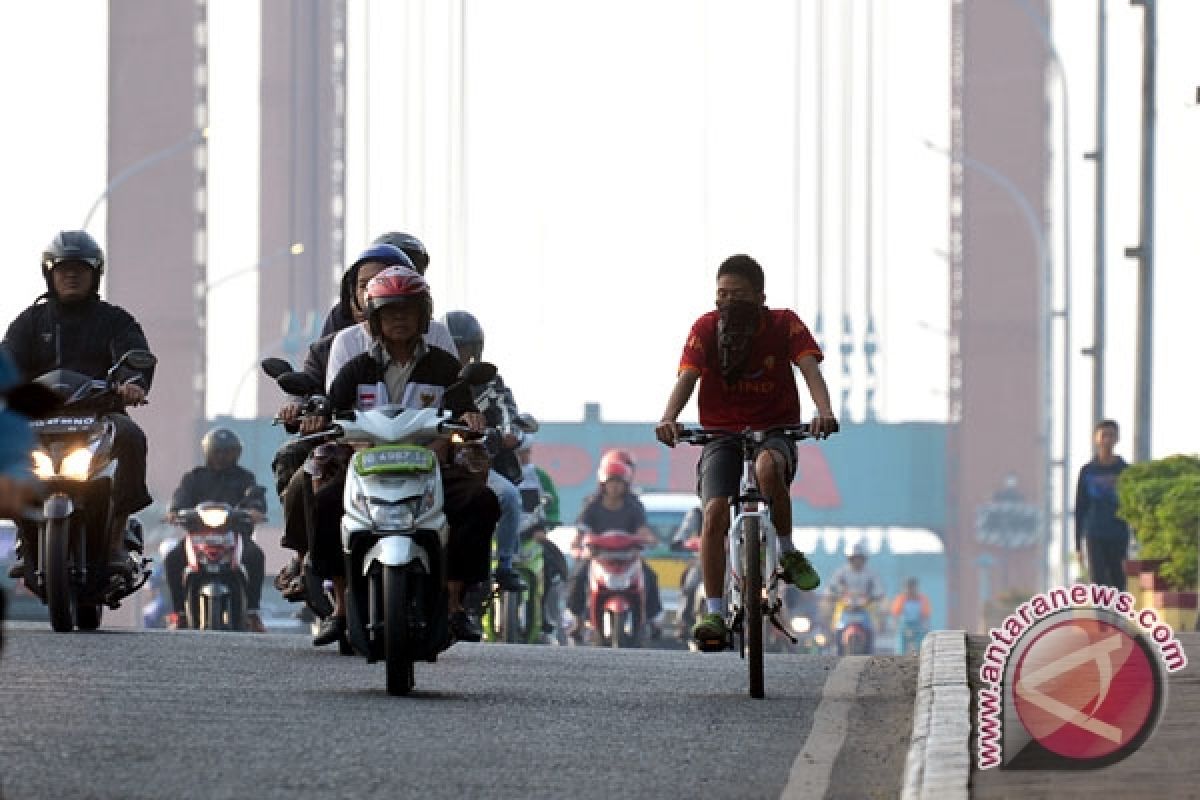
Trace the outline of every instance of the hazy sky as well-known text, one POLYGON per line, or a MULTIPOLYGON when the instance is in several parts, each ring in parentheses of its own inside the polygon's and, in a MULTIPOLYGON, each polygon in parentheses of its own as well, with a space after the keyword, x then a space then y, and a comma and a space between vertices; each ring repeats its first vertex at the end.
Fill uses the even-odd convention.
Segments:
MULTIPOLYGON (((789 305, 816 322, 812 64, 815 4, 802 3, 799 32, 792 4, 625 0, 576 4, 528 0, 468 4, 466 240, 455 243, 445 213, 448 125, 445 3, 350 1, 350 105, 347 256, 382 229, 407 229, 425 238, 434 255, 429 274, 439 312, 467 306, 488 330, 488 357, 499 364, 523 406, 546 419, 577 419, 585 401, 601 402, 607 419, 658 419, 688 324, 711 305, 714 268, 729 253, 746 251, 763 261, 770 305, 789 305), (797 36, 802 45, 801 107, 794 107, 797 36), (800 166, 794 162, 796 119, 800 119, 800 166)), ((948 3, 878 3, 876 124, 875 313, 880 332, 880 412, 889 421, 944 418, 946 291, 946 160, 923 144, 947 142, 948 3)), ((0 252, 9 282, 0 300, 0 319, 9 320, 41 290, 37 255, 57 229, 78 226, 106 181, 106 8, 99 0, 0 4, 0 107, 0 160, 5 178, 0 252)), ((1161 0, 1154 454, 1200 451, 1200 433, 1193 421, 1192 324, 1200 234, 1194 222, 1199 109, 1191 104, 1200 75, 1191 54, 1200 8, 1193 0, 1161 0)), ((210 281, 244 270, 256 261, 258 3, 211 0, 210 281)), ((1110 1, 1110 126, 1108 411, 1132 429, 1135 268, 1121 250, 1135 243, 1141 11, 1110 1)), ((1073 346, 1084 347, 1091 339, 1092 169, 1081 157, 1093 144, 1094 3, 1056 2, 1055 37, 1070 80, 1074 263, 1073 346)), ((248 272, 213 291, 209 412, 251 411, 254 382, 241 380, 257 359, 242 344, 251 334, 255 282, 248 272)), ((835 84, 827 96, 829 149, 826 254, 830 264, 841 259, 839 130, 842 94, 835 84)), ((830 267, 825 276, 827 377, 838 394, 841 276, 830 267)), ((1090 362, 1075 357, 1075 465, 1089 454, 1090 362)), ((864 285, 858 274, 848 283, 855 339, 853 408, 862 413, 864 285)), ((863 220, 862 93, 854 100, 851 213, 860 232, 863 220)), ((843 3, 827 3, 827 46, 838 75, 843 3)), ((862 263, 866 244, 859 232, 851 237, 849 259, 862 263)), ((865 45, 856 39, 853 72, 861 78, 865 45)))

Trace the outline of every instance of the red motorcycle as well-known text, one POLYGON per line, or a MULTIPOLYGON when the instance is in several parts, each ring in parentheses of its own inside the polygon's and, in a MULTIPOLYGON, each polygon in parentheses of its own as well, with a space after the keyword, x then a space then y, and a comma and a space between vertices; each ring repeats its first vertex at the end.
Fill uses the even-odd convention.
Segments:
POLYGON ((601 534, 587 534, 582 543, 592 556, 588 572, 588 597, 589 619, 597 645, 618 648, 639 647, 641 632, 646 620, 641 543, 634 535, 621 531, 611 531, 601 534))
POLYGON ((196 630, 246 630, 245 618, 248 577, 242 562, 242 535, 250 535, 253 530, 253 521, 248 512, 217 502, 204 502, 191 509, 180 511, 178 522, 186 531, 184 545, 187 561, 184 573, 184 585, 189 628, 196 630))

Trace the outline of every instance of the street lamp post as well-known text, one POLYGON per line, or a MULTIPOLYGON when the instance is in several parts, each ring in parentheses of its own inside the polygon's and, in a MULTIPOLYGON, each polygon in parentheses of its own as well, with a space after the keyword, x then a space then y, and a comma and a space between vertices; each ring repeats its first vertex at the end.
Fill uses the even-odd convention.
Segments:
POLYGON ((281 349, 289 355, 296 354, 304 344, 316 338, 319 322, 314 315, 307 319, 304 325, 294 325, 294 318, 289 318, 288 329, 282 337, 264 348, 255 358, 254 362, 242 373, 236 386, 227 412, 228 416, 233 417, 239 400, 250 378, 259 371, 261 359, 275 354, 281 349))
MULTIPOLYGON (((197 287, 198 298, 206 302, 212 291, 236 279, 259 272, 265 267, 281 259, 302 255, 305 251, 305 245, 301 242, 295 242, 251 265, 231 272, 210 283, 197 287)), ((289 318, 288 330, 283 338, 262 350, 266 354, 285 344, 289 353, 296 351, 300 340, 307 335, 309 340, 315 338, 315 322, 309 319, 304 326, 295 326, 289 318)), ((254 365, 245 371, 239 379, 228 414, 232 416, 238 400, 248 379, 257 369, 257 359, 254 365)))
POLYGON ((1142 6, 1144 14, 1140 165, 1139 244, 1132 248, 1127 248, 1126 255, 1138 260, 1135 398, 1134 457, 1140 463, 1151 458, 1153 377, 1153 307, 1155 127, 1157 8, 1157 0, 1132 0, 1133 4, 1142 6))
POLYGON ((203 293, 206 297, 213 290, 237 278, 250 274, 256 273, 263 267, 285 256, 295 256, 303 254, 305 250, 304 244, 300 242, 295 242, 275 253, 251 265, 227 274, 203 287, 203 293))
MULTIPOLYGON (((1043 362, 1043 404, 1042 437, 1045 449, 1044 468, 1044 493, 1043 508, 1046 538, 1042 569, 1043 586, 1047 586, 1050 539, 1049 533, 1053 518, 1052 494, 1051 490, 1053 460, 1051 456, 1052 406, 1052 351, 1051 347, 1052 329, 1050 307, 1052 300, 1052 267, 1049 248, 1040 217, 1030 200, 1013 181, 995 168, 964 153, 961 157, 963 167, 973 170, 1003 190, 1013 201, 1019 210, 1035 243, 1038 262, 1041 266, 1044 276, 1047 309, 1044 334, 1046 341, 1043 362)), ((926 140, 927 148, 948 158, 954 158, 948 150, 926 140)), ((1067 537, 1065 528, 1066 512, 1064 505, 1063 558, 1062 571, 1065 581, 1067 537)), ((1067 475, 1064 470, 1063 479, 1065 485, 1067 475)), ((1057 463, 1065 464, 1065 460, 1057 463)))
POLYGON ((97 197, 85 216, 80 229, 85 231, 101 204, 105 202, 112 191, 129 179, 149 168, 192 146, 208 137, 208 128, 204 127, 190 132, 186 137, 175 143, 145 157, 129 166, 112 178, 97 197))
MULTIPOLYGON (((1058 74, 1061 91, 1062 139, 1060 160, 1062 165, 1062 283, 1063 297, 1061 309, 1052 313, 1061 319, 1063 328, 1063 359, 1062 368, 1063 392, 1061 458, 1061 498, 1063 539, 1061 553, 1064 584, 1069 576, 1066 567, 1069 552, 1070 488, 1069 482, 1071 431, 1071 332, 1070 313, 1071 291, 1071 224, 1069 134, 1069 100, 1067 72, 1054 43, 1048 20, 1034 11, 1026 0, 1017 1, 1042 38, 1048 55, 1058 74)), ((1102 392, 1102 366, 1093 373, 1095 394, 1102 392)), ((1102 361, 1102 353, 1094 346, 1090 353, 1097 362, 1102 361)))

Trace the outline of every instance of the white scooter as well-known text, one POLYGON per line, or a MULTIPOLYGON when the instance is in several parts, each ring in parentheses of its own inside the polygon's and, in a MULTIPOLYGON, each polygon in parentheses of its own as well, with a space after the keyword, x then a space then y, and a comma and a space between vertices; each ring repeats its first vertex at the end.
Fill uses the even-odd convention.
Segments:
MULTIPOLYGON (((314 436, 368 445, 355 452, 346 475, 341 536, 346 565, 347 637, 354 648, 370 662, 386 661, 386 691, 393 695, 407 695, 414 686, 414 661, 432 661, 453 643, 447 613, 446 554, 449 532, 444 510, 441 476, 436 454, 426 446, 437 438, 457 432, 465 436, 470 430, 453 422, 451 413, 435 408, 408 409, 393 404, 371 410, 337 413, 330 429, 314 436)), ((462 384, 485 384, 496 372, 491 364, 478 363, 467 365, 453 391, 462 384)), ((285 390, 299 395, 286 374, 276 379, 285 390)))

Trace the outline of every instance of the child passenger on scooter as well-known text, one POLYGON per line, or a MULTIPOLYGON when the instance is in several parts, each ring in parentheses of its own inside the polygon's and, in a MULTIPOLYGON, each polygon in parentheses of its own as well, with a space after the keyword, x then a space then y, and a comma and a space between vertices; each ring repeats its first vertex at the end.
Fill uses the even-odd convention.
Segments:
MULTIPOLYGON (((422 339, 433 313, 428 285, 419 273, 403 267, 388 267, 369 282, 367 289, 368 320, 374 341, 369 350, 347 362, 333 379, 328 395, 332 410, 367 409, 388 403, 414 408, 443 405, 473 430, 482 431, 485 424, 466 385, 448 393, 447 389, 457 382, 461 366, 454 356, 422 339)), ((489 576, 491 532, 501 514, 496 497, 487 487, 484 478, 450 462, 448 443, 444 438, 428 445, 440 459, 445 511, 450 528, 447 560, 450 627, 457 640, 480 641, 481 631, 462 606, 464 585, 485 580, 489 576)), ((318 646, 336 642, 345 632, 345 577, 337 523, 341 513, 341 489, 319 493, 315 536, 311 555, 315 574, 332 579, 335 589, 335 610, 312 641, 318 646)), ((306 418, 300 429, 305 434, 325 429, 328 418, 306 418)))

